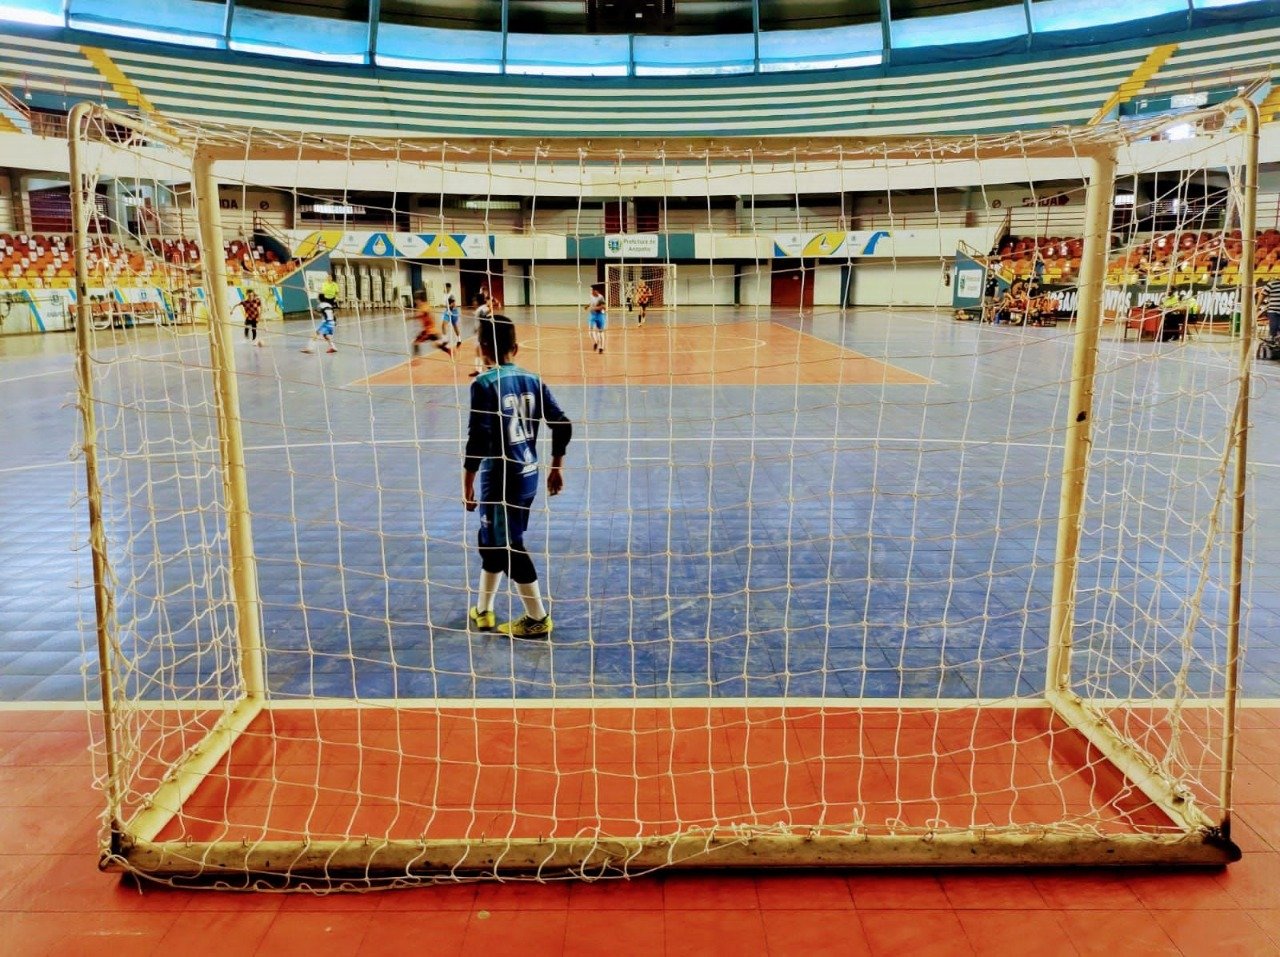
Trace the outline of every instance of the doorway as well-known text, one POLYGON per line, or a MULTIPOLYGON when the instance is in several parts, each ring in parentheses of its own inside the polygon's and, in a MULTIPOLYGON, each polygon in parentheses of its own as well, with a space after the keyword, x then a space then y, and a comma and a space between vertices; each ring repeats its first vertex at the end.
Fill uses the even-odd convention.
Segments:
POLYGON ((461 303, 468 308, 474 309, 479 303, 479 294, 482 287, 487 287, 491 298, 495 298, 500 302, 505 302, 503 266, 503 261, 461 261, 459 265, 460 295, 461 303))
POLYGON ((771 272, 771 306, 802 311, 811 310, 813 305, 814 267, 812 262, 800 259, 778 259, 773 261, 771 272))

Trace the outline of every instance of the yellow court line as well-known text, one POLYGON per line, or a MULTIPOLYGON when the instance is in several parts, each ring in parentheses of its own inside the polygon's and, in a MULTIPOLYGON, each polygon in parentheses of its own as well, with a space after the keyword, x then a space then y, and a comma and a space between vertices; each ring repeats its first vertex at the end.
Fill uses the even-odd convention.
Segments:
POLYGON ((1089 121, 1087 125, 1092 126, 1101 123, 1110 112, 1121 104, 1133 99, 1168 60, 1178 48, 1178 43, 1156 46, 1151 52, 1126 80, 1122 81, 1117 89, 1089 121))

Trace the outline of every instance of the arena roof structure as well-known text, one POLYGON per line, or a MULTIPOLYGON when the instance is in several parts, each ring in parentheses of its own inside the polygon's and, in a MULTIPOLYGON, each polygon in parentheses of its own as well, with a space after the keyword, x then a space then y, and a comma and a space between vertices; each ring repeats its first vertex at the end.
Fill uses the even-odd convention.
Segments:
POLYGON ((1280 2, 1222 4, 1220 0, 1145 0, 1123 5, 1061 0, 897 3, 886 0, 825 0, 817 3, 701 0, 566 3, 487 0, 292 4, 238 0, 171 0, 161 5, 123 0, 12 0, 0 6, 0 82, 10 109, 0 106, 0 128, 24 130, 24 110, 64 111, 82 98, 182 119, 355 135, 604 137, 954 134, 1074 125, 1215 102, 1245 91, 1263 105, 1264 123, 1275 113, 1274 64, 1280 60, 1280 2), (618 29, 626 12, 637 25, 636 33, 600 32, 618 29))

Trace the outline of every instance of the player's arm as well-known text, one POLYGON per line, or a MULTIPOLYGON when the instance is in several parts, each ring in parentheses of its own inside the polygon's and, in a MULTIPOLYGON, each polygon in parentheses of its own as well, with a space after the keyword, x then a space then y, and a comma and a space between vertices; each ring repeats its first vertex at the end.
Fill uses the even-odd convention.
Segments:
POLYGON ((563 459, 572 436, 572 423, 549 390, 543 384, 542 391, 542 400, 543 418, 547 423, 551 436, 551 459, 547 479, 547 490, 549 496, 557 495, 563 488, 563 459))
POLYGON ((463 473, 463 500, 467 512, 474 511, 477 506, 475 491, 475 476, 483 459, 491 454, 493 430, 500 427, 498 412, 490 390, 485 388, 478 381, 471 384, 471 401, 463 473))

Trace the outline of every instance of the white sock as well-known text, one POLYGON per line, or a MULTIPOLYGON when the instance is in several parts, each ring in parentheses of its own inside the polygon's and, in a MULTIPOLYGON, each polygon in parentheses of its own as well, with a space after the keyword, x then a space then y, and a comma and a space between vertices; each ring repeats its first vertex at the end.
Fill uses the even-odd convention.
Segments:
POLYGON ((503 573, 497 572, 481 571, 477 608, 482 612, 488 612, 493 610, 495 595, 503 573))
POLYGON ((540 592, 539 584, 536 580, 530 583, 517 583, 516 588, 524 604, 526 613, 532 618, 540 620, 548 616, 540 592))

